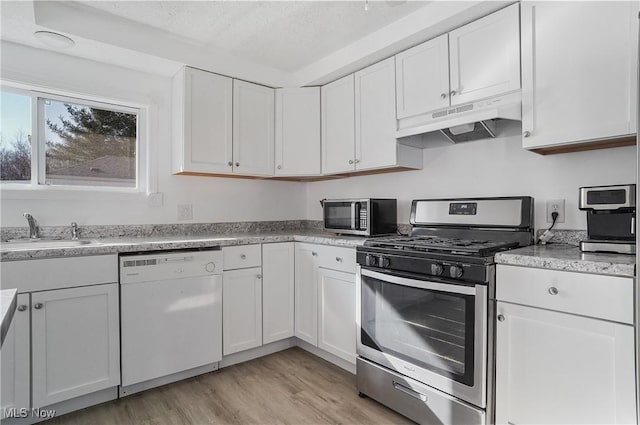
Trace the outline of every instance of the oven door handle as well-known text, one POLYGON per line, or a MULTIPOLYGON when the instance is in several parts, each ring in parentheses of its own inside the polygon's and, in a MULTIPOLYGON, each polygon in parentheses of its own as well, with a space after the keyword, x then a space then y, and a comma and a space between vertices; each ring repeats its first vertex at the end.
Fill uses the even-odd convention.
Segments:
POLYGON ((476 295, 476 291, 475 287, 472 287, 460 285, 410 279, 391 275, 366 269, 361 269, 361 275, 369 277, 386 282, 423 289, 432 290, 467 295, 476 295))

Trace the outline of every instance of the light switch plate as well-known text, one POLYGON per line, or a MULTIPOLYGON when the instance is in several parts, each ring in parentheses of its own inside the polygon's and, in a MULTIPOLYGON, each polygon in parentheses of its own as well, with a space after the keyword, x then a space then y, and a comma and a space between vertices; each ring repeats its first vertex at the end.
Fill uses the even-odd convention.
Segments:
POLYGON ((177 219, 183 221, 188 220, 192 220, 193 218, 193 208, 192 204, 178 204, 177 207, 177 219))
POLYGON ((547 200, 546 205, 546 219, 547 223, 552 223, 553 221, 551 214, 555 211, 558 212, 558 217, 556 223, 565 223, 565 199, 553 199, 551 200, 547 200))

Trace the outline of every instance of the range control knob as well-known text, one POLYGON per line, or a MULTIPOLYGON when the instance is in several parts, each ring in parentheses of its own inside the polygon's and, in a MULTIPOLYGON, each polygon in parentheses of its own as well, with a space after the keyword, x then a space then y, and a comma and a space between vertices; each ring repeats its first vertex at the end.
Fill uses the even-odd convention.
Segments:
POLYGON ((386 268, 389 267, 390 263, 390 262, 389 258, 380 256, 382 257, 378 257, 378 266, 382 268, 386 268))
POLYGON ((462 277, 463 273, 463 271, 462 267, 458 266, 452 265, 449 270, 450 277, 453 278, 458 278, 462 277))
POLYGON ((214 271, 216 267, 214 262, 210 262, 206 264, 205 265, 205 270, 210 273, 214 271))
POLYGON ((437 276, 442 275, 442 274, 444 270, 443 266, 440 264, 431 264, 431 274, 435 276, 437 276))
POLYGON ((367 254, 365 258, 365 264, 368 266, 377 266, 377 259, 375 256, 368 254, 367 254))

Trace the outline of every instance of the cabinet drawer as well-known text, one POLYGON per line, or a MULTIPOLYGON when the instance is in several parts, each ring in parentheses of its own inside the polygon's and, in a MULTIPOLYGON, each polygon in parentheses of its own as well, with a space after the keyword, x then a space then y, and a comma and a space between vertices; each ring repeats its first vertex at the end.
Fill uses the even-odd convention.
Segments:
POLYGON ((223 247, 222 251, 223 253, 223 270, 230 270, 254 267, 260 267, 262 262, 261 255, 261 247, 258 243, 253 245, 243 245, 239 246, 223 247))
POLYGON ((498 265, 496 273, 496 296, 497 300, 609 320, 624 323, 633 324, 633 279, 629 278, 531 268, 502 265, 498 265))
POLYGON ((319 245, 317 250, 318 254, 318 266, 324 268, 341 271, 349 273, 355 273, 356 269, 356 252, 355 248, 347 248, 324 245, 319 245))

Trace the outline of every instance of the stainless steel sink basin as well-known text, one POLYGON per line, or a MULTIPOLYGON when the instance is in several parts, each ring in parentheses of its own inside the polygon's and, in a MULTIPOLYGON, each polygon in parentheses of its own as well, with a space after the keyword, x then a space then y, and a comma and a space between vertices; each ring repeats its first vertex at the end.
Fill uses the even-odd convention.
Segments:
POLYGON ((92 240, 68 240, 46 239, 14 239, 7 242, 2 242, 1 246, 3 250, 31 250, 36 249, 59 248, 69 248, 91 244, 100 244, 99 242, 92 240))

